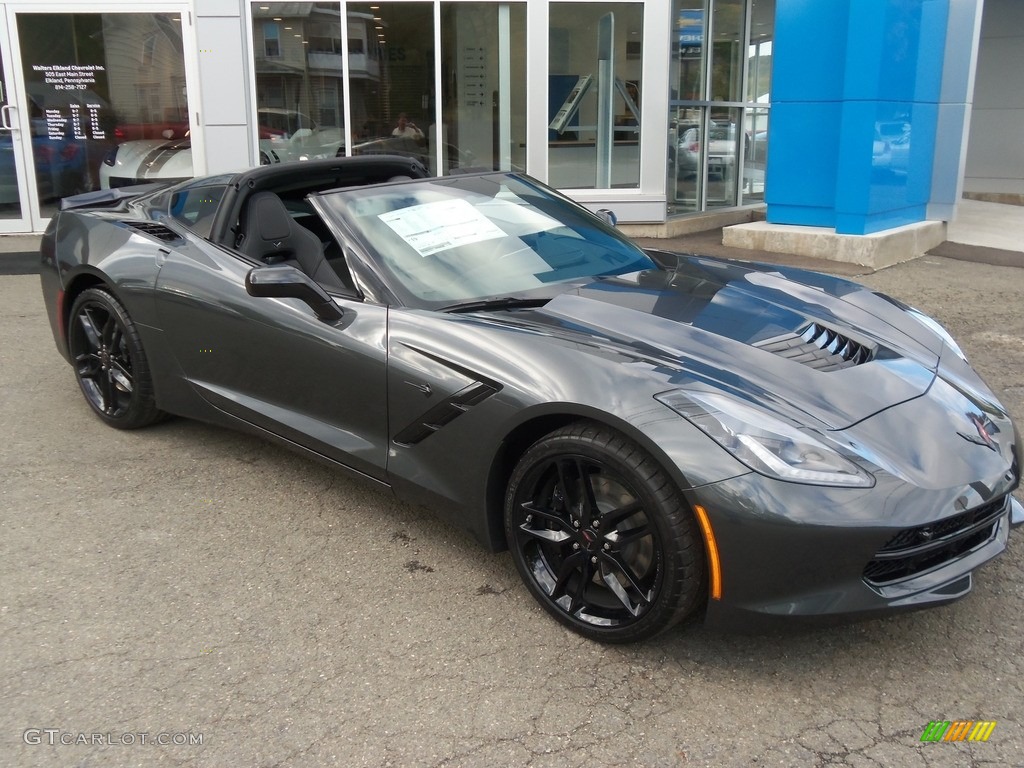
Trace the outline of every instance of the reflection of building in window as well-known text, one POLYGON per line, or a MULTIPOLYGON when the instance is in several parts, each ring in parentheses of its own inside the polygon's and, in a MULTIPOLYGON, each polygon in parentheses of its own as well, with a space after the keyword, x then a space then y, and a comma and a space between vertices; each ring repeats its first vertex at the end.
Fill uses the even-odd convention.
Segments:
POLYGON ((161 85, 152 83, 136 83, 137 113, 142 122, 155 122, 162 119, 162 110, 161 85))
POLYGON ((141 60, 142 66, 153 66, 154 54, 156 43, 156 35, 153 33, 145 37, 143 41, 141 60))
POLYGON ((277 23, 268 23, 263 24, 264 48, 264 53, 266 57, 278 57, 281 55, 280 42, 280 32, 277 23))

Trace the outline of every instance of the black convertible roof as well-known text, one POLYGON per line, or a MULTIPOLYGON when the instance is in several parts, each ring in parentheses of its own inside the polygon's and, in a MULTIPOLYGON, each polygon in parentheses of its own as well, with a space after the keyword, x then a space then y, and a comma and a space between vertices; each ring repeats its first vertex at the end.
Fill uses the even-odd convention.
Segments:
POLYGON ((351 157, 346 157, 261 166, 241 173, 232 180, 231 185, 240 190, 246 188, 252 192, 272 189, 279 192, 294 188, 315 187, 324 190, 336 187, 365 185, 385 182, 397 176, 407 176, 411 178, 425 178, 430 175, 420 161, 414 158, 400 155, 362 155, 351 157))
POLYGON ((429 174, 424 166, 415 158, 397 155, 365 155, 359 156, 269 165, 242 172, 231 180, 213 222, 210 239, 228 246, 235 242, 237 223, 248 198, 255 193, 268 190, 287 197, 290 193, 309 194, 342 187, 362 186, 383 183, 398 177, 415 178, 428 178, 429 174))

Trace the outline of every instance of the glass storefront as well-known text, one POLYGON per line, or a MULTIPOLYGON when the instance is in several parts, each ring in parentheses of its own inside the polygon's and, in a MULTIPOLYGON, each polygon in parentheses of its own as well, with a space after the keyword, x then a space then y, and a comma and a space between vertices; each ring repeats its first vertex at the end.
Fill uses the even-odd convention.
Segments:
POLYGON ((669 215, 754 203, 763 201, 771 73, 771 49, 774 26, 775 0, 674 0, 672 56, 670 71, 670 111, 667 191, 669 215))
POLYGON ((21 203, 20 189, 22 185, 19 157, 15 154, 21 148, 15 145, 15 118, 12 114, 14 105, 9 96, 10 92, 8 72, 3 51, 0 51, 0 221, 17 223, 25 217, 21 203))
MULTIPOLYGON (((377 152, 415 156, 435 175, 471 168, 524 170, 592 205, 634 205, 638 221, 759 202, 764 195, 775 0, 542 0, 538 2, 461 2, 457 0, 389 0, 385 2, 250 2, 244 23, 250 36, 237 69, 189 69, 227 89, 249 92, 248 141, 241 155, 262 165, 377 152), (644 111, 666 128, 640 130, 644 111)), ((28 207, 44 221, 64 195, 155 180, 184 179, 216 167, 225 152, 203 142, 193 156, 192 139, 228 136, 237 110, 200 124, 198 106, 189 107, 186 74, 182 13, 135 13, 127 4, 68 14, 66 1, 49 13, 44 4, 16 12, 17 42, 4 64, 23 73, 25 92, 21 134, 14 137, 0 125, 0 164, 18 155, 22 177, 6 172, 0 190, 0 219, 22 217, 28 207)))
POLYGON ((439 140, 443 169, 526 170, 526 5, 522 3, 483 3, 441 2, 441 30, 442 134, 439 140))
POLYGON ((61 198, 101 187, 192 176, 188 111, 180 15, 174 14, 104 13, 18 13, 17 22, 31 136, 36 192, 42 217, 51 216, 61 198))
POLYGON ((504 169, 525 167, 525 4, 440 2, 441 56, 437 56, 434 2, 347 3, 344 26, 339 2, 312 3, 261 3, 251 7, 261 163, 272 163, 335 156, 379 153, 402 154, 417 158, 434 174, 469 168, 504 169), (350 130, 346 129, 344 52, 347 48, 350 130), (270 118, 293 123, 274 127, 270 118))
MULTIPOLYGON (((261 164, 334 157, 344 147, 345 135, 344 103, 345 85, 342 57, 342 34, 339 4, 335 2, 313 3, 264 3, 252 7, 253 23, 252 49, 255 73, 257 111, 255 117, 259 146, 258 156, 261 164)), ((352 77, 360 76, 353 69, 352 77)))
POLYGON ((548 86, 549 114, 549 184, 561 188, 635 188, 639 186, 640 152, 640 79, 642 55, 643 5, 639 3, 581 3, 555 2, 550 5, 550 24, 548 86))

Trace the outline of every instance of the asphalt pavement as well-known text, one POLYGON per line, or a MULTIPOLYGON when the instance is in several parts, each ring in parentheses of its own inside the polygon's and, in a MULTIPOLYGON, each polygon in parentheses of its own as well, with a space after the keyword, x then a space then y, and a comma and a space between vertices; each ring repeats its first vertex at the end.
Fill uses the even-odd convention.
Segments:
MULTIPOLYGON (((464 534, 378 490, 254 438, 178 418, 136 433, 107 429, 91 414, 52 340, 35 275, 0 276, 0 766, 850 766, 997 766, 1024 765, 1024 530, 1011 534, 1008 552, 978 573, 973 594, 951 606, 844 626, 731 636, 690 625, 642 645, 610 648, 581 639, 547 617, 522 587, 508 554, 487 554, 464 534), (920 737, 930 721, 996 721, 988 742, 924 743, 920 737)), ((1024 425, 1024 269, 927 256, 858 279, 936 316, 956 336, 977 368, 1024 425)))

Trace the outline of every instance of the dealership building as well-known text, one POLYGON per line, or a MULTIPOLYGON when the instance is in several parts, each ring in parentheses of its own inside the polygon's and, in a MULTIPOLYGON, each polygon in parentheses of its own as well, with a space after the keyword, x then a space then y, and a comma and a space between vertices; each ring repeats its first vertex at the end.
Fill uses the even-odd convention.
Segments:
POLYGON ((884 262, 886 242, 918 251, 940 241, 962 195, 1019 204, 1024 194, 1024 4, 1014 0, 530 0, 525 1, 383 0, 376 2, 271 2, 256 0, 34 0, 0 5, 0 233, 43 231, 61 197, 88 190, 316 158, 394 152, 418 157, 434 175, 482 168, 525 171, 593 209, 610 209, 628 232, 660 237, 722 225, 734 244, 794 251, 884 262))

